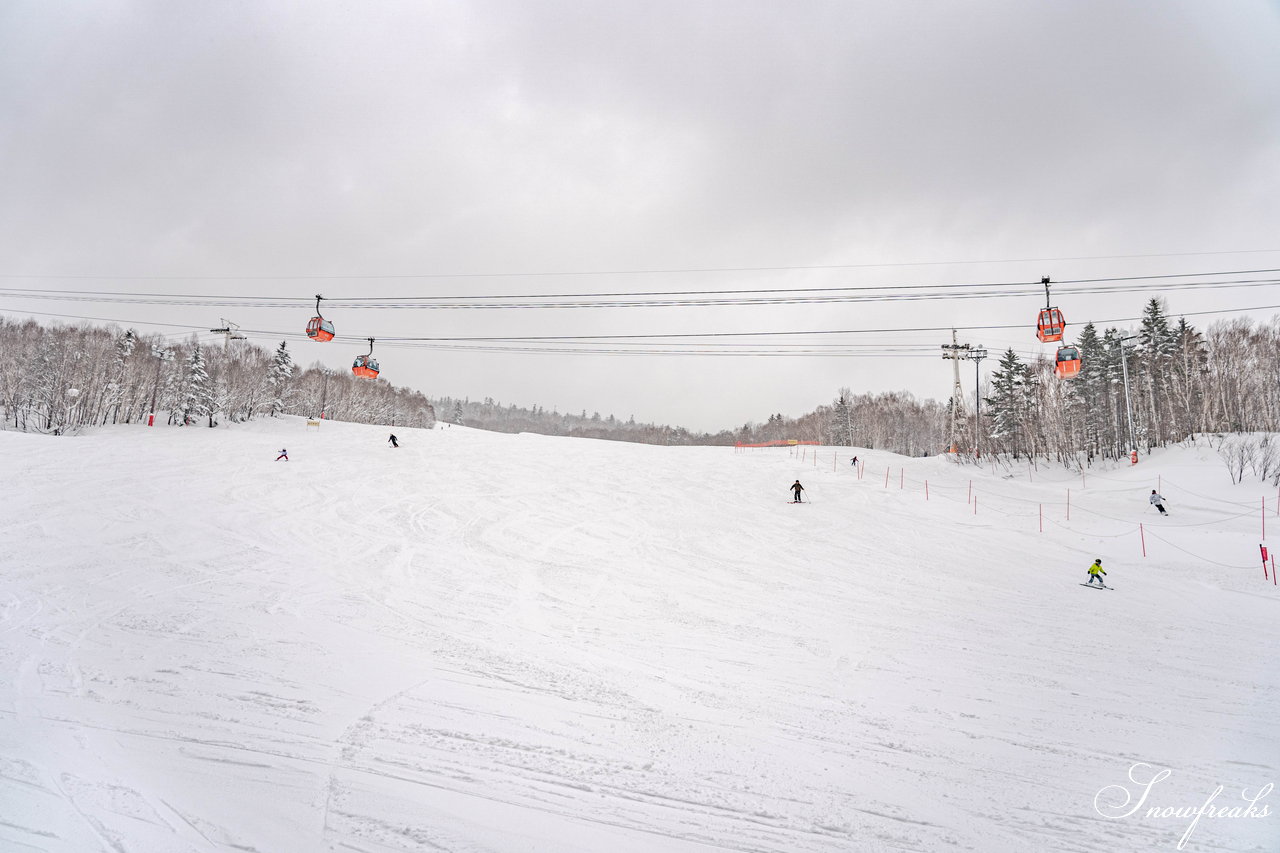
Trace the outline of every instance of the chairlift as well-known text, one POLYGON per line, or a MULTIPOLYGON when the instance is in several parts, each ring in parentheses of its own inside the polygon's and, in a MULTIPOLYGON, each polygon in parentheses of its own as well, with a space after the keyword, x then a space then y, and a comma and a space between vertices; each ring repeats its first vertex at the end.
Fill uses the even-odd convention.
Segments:
POLYGON ((1064 346, 1058 348, 1056 356, 1055 373, 1060 379, 1068 379, 1075 378, 1081 370, 1081 356, 1078 348, 1074 346, 1064 346))
POLYGON ((323 318, 320 312, 320 303, 323 297, 317 293, 316 298, 316 315, 308 323, 306 330, 308 337, 318 342, 326 342, 332 340, 336 334, 333 323, 323 318))
POLYGON ((377 360, 372 357, 374 341, 374 338, 369 338, 370 346, 370 350, 368 354, 357 356, 353 362, 352 371, 356 377, 373 379, 378 376, 380 369, 377 360))
POLYGON ((1046 308, 1039 312, 1037 324, 1037 336, 1041 342, 1054 342, 1062 340, 1065 327, 1065 320, 1061 311, 1057 308, 1050 305, 1049 277, 1042 277, 1042 283, 1045 287, 1046 295, 1046 308))

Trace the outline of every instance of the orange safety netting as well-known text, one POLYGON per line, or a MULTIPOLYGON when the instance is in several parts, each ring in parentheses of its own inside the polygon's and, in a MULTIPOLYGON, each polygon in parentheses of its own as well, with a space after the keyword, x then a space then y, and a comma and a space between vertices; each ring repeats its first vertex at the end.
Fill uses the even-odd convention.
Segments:
POLYGON ((758 443, 735 443, 735 447, 764 447, 787 446, 812 445, 819 445, 819 441, 813 441, 793 440, 780 440, 758 443))

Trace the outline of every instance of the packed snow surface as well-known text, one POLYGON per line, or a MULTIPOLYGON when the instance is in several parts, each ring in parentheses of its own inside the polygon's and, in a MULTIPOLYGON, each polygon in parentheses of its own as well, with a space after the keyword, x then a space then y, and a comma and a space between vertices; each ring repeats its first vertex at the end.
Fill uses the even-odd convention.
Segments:
POLYGON ((387 445, 388 428, 284 418, 216 429, 115 427, 63 438, 0 432, 0 850, 78 853, 485 851, 558 853, 940 851, 1280 850, 1280 795, 1260 794, 1280 776, 1280 589, 1263 576, 1259 547, 1264 519, 1279 549, 1274 486, 1254 480, 1233 486, 1218 455, 1202 441, 1082 475, 1061 468, 977 467, 861 449, 660 447, 447 428, 396 431, 401 447, 387 445), (1110 591, 1081 587, 1093 558, 1102 557, 1110 591), (1146 500, 1156 487, 1173 514, 1162 519, 1146 500), (790 505, 789 484, 800 478, 808 504, 790 505), (1187 817, 1208 801, 1236 813, 1187 817))

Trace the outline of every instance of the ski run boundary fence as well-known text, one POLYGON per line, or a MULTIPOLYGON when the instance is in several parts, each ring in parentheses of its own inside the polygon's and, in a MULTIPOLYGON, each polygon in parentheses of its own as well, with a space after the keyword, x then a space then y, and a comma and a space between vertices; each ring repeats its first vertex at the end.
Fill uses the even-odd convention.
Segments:
MULTIPOLYGON (((1011 495, 985 485, 976 490, 972 478, 963 486, 931 484, 927 478, 906 477, 906 465, 898 465, 897 477, 893 476, 893 465, 885 465, 883 485, 878 480, 878 464, 873 470, 879 492, 893 488, 899 491, 911 490, 921 494, 925 501, 936 499, 958 504, 962 497, 974 516, 979 514, 979 492, 983 497, 982 510, 1011 519, 1030 519, 1043 534, 1046 524, 1069 533, 1103 539, 1134 538, 1143 558, 1147 557, 1147 539, 1151 538, 1198 561, 1223 568, 1256 571, 1256 564, 1243 565, 1224 563, 1193 553, 1158 534, 1145 523, 1105 514, 1089 507, 1088 496, 1102 494, 1143 493, 1139 496, 1145 502, 1147 485, 1133 485, 1110 489, 1088 488, 1088 481, 1125 482, 1094 473, 1081 472, 1079 488, 1063 485, 1063 498, 1058 501, 1040 501, 1011 495), (1080 526, 1082 515, 1096 522, 1114 522, 1120 529, 1105 532, 1101 525, 1086 530, 1080 526), (1071 522, 1074 511, 1078 521, 1071 522)), ((1227 524, 1251 517, 1258 520, 1260 540, 1265 544, 1267 516, 1280 517, 1280 489, 1269 507, 1265 495, 1256 503, 1231 501, 1204 495, 1184 487, 1158 474, 1155 489, 1161 493, 1167 484, 1187 494, 1223 506, 1219 518, 1177 526, 1182 529, 1193 527, 1207 528, 1227 524)), ((735 452, 786 447, 793 458, 825 470, 829 458, 832 472, 844 470, 861 482, 868 475, 868 460, 859 458, 857 466, 839 464, 840 458, 853 459, 852 451, 823 450, 817 442, 777 441, 758 444, 736 444, 735 452)), ((1277 585, 1274 551, 1260 543, 1264 578, 1277 585)), ((1034 483, 1034 468, 1027 468, 1028 479, 1034 483)))

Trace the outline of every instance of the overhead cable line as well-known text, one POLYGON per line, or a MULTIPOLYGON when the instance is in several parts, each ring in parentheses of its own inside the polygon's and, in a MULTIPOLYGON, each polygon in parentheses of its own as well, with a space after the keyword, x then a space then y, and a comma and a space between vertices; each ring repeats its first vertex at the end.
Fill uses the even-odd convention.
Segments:
MULTIPOLYGON (((390 347, 448 343, 511 343, 583 341, 663 340, 793 336, 804 335, 822 336, 828 335, 924 333, 943 333, 951 331, 982 331, 1026 328, 1024 324, 826 330, 729 332, 621 334, 434 337, 378 336, 379 343, 390 347)), ((182 328, 197 332, 204 332, 207 327, 142 320, 131 320, 0 309, 0 313, 6 313, 118 324, 182 328)), ((1280 309, 1280 304, 1179 313, 1179 317, 1215 315, 1280 309)), ((241 328, 242 333, 256 337, 307 339, 303 333, 241 328)), ((1139 322, 1143 317, 1128 317, 1086 321, 1083 325, 1139 322)), ((335 337, 340 342, 365 341, 371 336, 361 333, 352 333, 335 337)))
POLYGON ((497 346, 432 344, 419 347, 423 349, 478 352, 559 354, 624 355, 658 356, 663 355, 687 355, 733 357, 762 357, 815 356, 838 358, 890 358, 897 359, 910 358, 931 359, 935 357, 933 353, 909 353, 869 351, 848 351, 825 349, 808 349, 731 350, 717 349, 622 349, 614 347, 578 347, 550 346, 546 347, 528 346, 497 346))
POLYGON ((93 274, 87 275, 65 274, 28 274, 10 273, 0 274, 0 279, 71 280, 198 281, 312 281, 501 278, 614 276, 825 270, 975 265, 1021 263, 1048 263, 1074 261, 1142 259, 1280 253, 1280 248, 1191 252, 1019 258, 841 264, 752 266, 556 271, 379 274, 277 275, 161 275, 93 274))
MULTIPOLYGON (((511 309, 681 307, 846 303, 883 303, 967 299, 1024 298, 1038 294, 1038 284, 1015 282, 1007 283, 960 283, 944 284, 666 291, 608 293, 447 296, 326 298, 332 308, 396 310, 405 309, 511 309), (926 293, 939 290, 968 290, 961 293, 926 293), (1003 288, 998 290, 978 290, 974 288, 1003 288), (1009 291, 1016 286, 1027 290, 1009 291), (576 300, 554 302, 544 300, 576 300)), ((124 304, 145 304, 200 307, 293 309, 311 302, 311 297, 232 296, 50 290, 30 288, 0 288, 0 298, 124 304)), ((1279 278, 1164 283, 1161 291, 1244 288, 1280 285, 1279 278)), ((1073 295, 1140 292, 1151 288, 1129 285, 1066 288, 1059 292, 1073 295)), ((1168 276, 1088 280, 1093 283, 1180 278, 1211 274, 1172 274, 1168 276)), ((1218 275, 1275 272, 1279 269, 1212 273, 1218 275)))
MULTIPOLYGON (((434 337, 401 337, 389 336, 378 339, 392 342, 439 341, 524 341, 573 339, 596 340, 651 339, 815 335, 927 332, 974 331, 1017 329, 1026 329, 1026 323, 1013 324, 960 326, 825 330, 742 332, 670 333, 646 334, 582 335, 434 337)), ((1177 316, 1196 316, 1280 309, 1280 304, 1194 312, 1181 312, 1177 316)), ((1143 317, 1129 317, 1086 321, 1079 325, 1137 322, 1143 317)))

